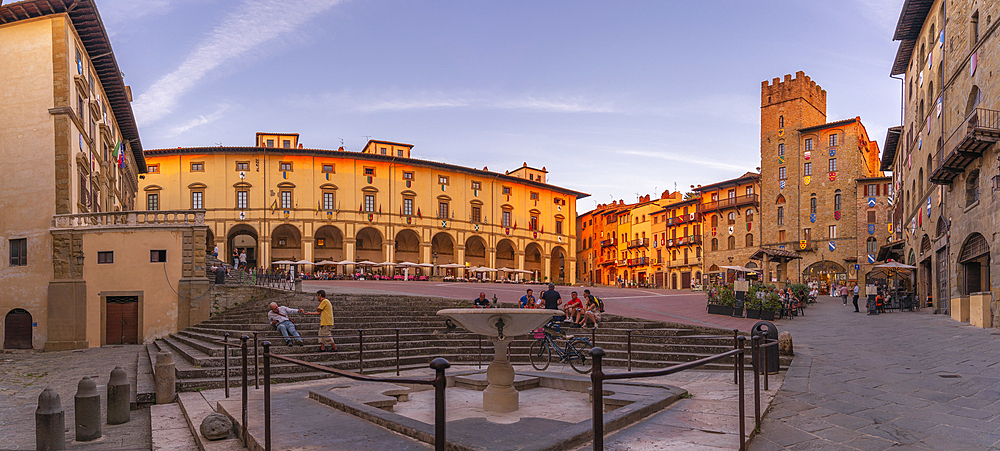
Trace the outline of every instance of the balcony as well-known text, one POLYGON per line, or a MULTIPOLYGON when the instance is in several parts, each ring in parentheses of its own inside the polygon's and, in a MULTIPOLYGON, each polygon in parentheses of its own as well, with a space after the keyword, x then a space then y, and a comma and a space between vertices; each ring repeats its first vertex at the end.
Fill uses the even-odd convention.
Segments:
POLYGON ((633 240, 628 243, 628 249, 644 247, 649 247, 649 239, 647 238, 641 238, 643 239, 639 239, 633 240))
POLYGON ((51 227, 55 229, 125 228, 204 225, 205 210, 153 210, 151 211, 134 211, 99 213, 67 214, 53 216, 51 227))
POLYGON ((643 257, 639 258, 633 258, 627 260, 627 266, 631 267, 638 266, 646 266, 650 264, 650 260, 649 257, 643 257))
POLYGON ((731 208, 740 207, 746 205, 755 205, 759 204, 759 195, 755 194, 732 197, 704 203, 701 210, 704 213, 715 211, 727 208, 731 208))
POLYGON ((1000 139, 1000 111, 981 108, 976 108, 965 120, 949 137, 944 148, 934 156, 935 169, 930 176, 930 181, 935 184, 945 185, 949 184, 973 162, 983 155, 984 151, 1000 139))
POLYGON ((694 222, 700 221, 701 217, 700 213, 695 212, 695 213, 682 214, 676 217, 667 218, 667 225, 672 226, 684 224, 694 222))
POLYGON ((611 247, 617 245, 617 241, 613 239, 609 239, 605 240, 602 240, 600 243, 602 248, 611 247))
POLYGON ((674 239, 667 239, 666 244, 667 247, 675 247, 689 245, 700 245, 702 242, 702 235, 689 235, 691 236, 682 237, 674 239))

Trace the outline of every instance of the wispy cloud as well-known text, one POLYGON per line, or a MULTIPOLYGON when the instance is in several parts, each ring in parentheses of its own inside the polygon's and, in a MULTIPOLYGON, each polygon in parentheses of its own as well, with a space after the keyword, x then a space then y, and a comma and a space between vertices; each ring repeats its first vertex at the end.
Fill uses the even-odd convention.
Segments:
POLYGON ((582 97, 568 98, 552 98, 524 97, 519 98, 504 100, 495 103, 494 106, 498 108, 520 109, 542 111, 569 113, 613 113, 617 111, 611 105, 604 105, 592 102, 582 97))
POLYGON ((581 95, 570 96, 554 95, 550 96, 528 95, 514 96, 491 93, 462 92, 454 93, 432 92, 398 94, 392 93, 381 93, 369 95, 355 95, 345 92, 326 96, 322 105, 327 105, 330 100, 356 111, 367 113, 392 112, 414 110, 454 108, 485 109, 510 109, 528 111, 563 113, 613 113, 618 111, 609 103, 591 99, 581 95))
POLYGON ((143 17, 149 15, 162 15, 171 11, 177 2, 172 2, 168 0, 147 0, 143 1, 127 0, 102 0, 100 6, 101 18, 107 29, 110 36, 114 37, 121 28, 133 26, 143 17))
POLYGON ((166 132, 165 137, 172 138, 182 134, 197 127, 211 123, 223 118, 227 112, 231 109, 231 105, 227 104, 222 104, 215 111, 207 115, 200 115, 170 129, 166 132))
POLYGON ((177 69, 159 79, 144 93, 140 95, 133 106, 138 123, 142 125, 156 121, 171 113, 178 103, 178 99, 195 87, 197 83, 214 70, 233 60, 242 56, 264 43, 292 30, 343 0, 247 0, 241 6, 234 8, 236 12, 226 17, 182 63, 177 69))
POLYGON ((856 0, 863 13, 863 17, 867 17, 876 26, 883 29, 894 29, 902 7, 903 0, 856 0))
POLYGON ((725 170, 747 171, 747 165, 732 164, 719 161, 701 159, 685 156, 677 155, 665 152, 660 152, 633 150, 624 150, 616 152, 623 155, 654 158, 676 162, 685 163, 725 170))

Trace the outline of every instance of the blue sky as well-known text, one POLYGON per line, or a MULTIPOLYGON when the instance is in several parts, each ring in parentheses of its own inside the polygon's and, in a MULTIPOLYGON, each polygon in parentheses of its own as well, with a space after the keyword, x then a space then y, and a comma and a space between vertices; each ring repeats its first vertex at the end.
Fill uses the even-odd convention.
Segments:
POLYGON ((861 116, 871 136, 882 144, 886 128, 898 124, 900 84, 887 76, 898 44, 890 39, 903 0, 781 1, 655 1, 599 2, 577 1, 157 0, 96 0, 134 99, 133 104, 144 148, 216 145, 252 145, 255 131, 296 132, 306 147, 360 150, 368 138, 414 143, 413 157, 499 171, 527 164, 548 169, 550 183, 592 194, 577 205, 581 212, 614 199, 635 201, 637 195, 718 182, 758 167, 760 82, 802 70, 828 91, 828 121, 861 116))

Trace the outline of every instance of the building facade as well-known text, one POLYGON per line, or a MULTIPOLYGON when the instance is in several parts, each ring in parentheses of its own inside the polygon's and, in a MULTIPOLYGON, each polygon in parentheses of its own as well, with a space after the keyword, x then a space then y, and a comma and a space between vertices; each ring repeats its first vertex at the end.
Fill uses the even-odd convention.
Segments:
POLYGON ((658 212, 654 220, 654 226, 660 231, 654 235, 655 260, 659 267, 656 278, 656 287, 675 289, 689 289, 693 286, 701 283, 703 271, 703 248, 701 204, 701 195, 668 205, 658 212))
POLYGON ((798 252, 798 258, 768 267, 764 272, 765 281, 819 282, 822 290, 832 283, 857 280, 858 232, 857 216, 851 211, 856 194, 857 179, 883 176, 879 168, 879 151, 877 143, 870 139, 859 117, 826 123, 826 92, 800 70, 793 79, 791 75, 763 82, 761 92, 761 214, 770 227, 764 228, 761 244, 764 248, 798 252))
POLYGON ((856 180, 856 218, 857 228, 855 232, 858 237, 856 263, 852 270, 857 273, 859 283, 872 284, 877 277, 883 279, 890 274, 886 271, 879 271, 874 268, 877 264, 884 263, 885 258, 879 259, 879 253, 882 248, 889 246, 892 239, 892 217, 894 209, 891 191, 892 177, 872 177, 870 178, 860 178, 856 180))
POLYGON ((997 142, 1000 137, 1000 106, 996 94, 1000 88, 1000 58, 997 54, 1000 6, 994 2, 961 0, 951 2, 907 0, 903 5, 893 39, 901 42, 890 74, 903 77, 903 123, 898 132, 898 145, 887 149, 882 168, 893 170, 893 191, 897 193, 894 214, 895 239, 902 243, 898 258, 918 268, 915 279, 918 295, 923 299, 930 295, 937 310, 981 327, 995 326, 1000 275, 996 244, 1000 207, 997 203, 1000 189, 1000 170, 997 142))
MULTIPOLYGON (((146 209, 204 209, 209 229, 204 246, 211 250, 216 244, 227 257, 235 250, 246 251, 249 266, 268 267, 280 260, 428 263, 437 266, 452 264, 527 270, 535 280, 575 283, 577 252, 575 200, 588 195, 547 184, 547 170, 523 166, 513 171, 500 173, 411 158, 412 145, 382 141, 370 141, 361 152, 305 148, 298 141, 298 134, 258 133, 253 147, 205 147, 146 150, 145 157, 150 170, 141 188, 146 209)), ((353 272, 354 265, 345 265, 340 271, 353 272)))
POLYGON ((183 246, 205 232, 198 212, 166 212, 151 216, 133 211, 139 174, 146 171, 141 144, 131 109, 129 88, 125 86, 106 31, 92 1, 37 1, 6 3, 0 9, 0 78, 4 83, 4 101, 0 103, 0 157, 5 169, 0 181, 0 253, 7 257, 0 261, 0 310, 5 347, 56 350, 145 341, 173 332, 207 316, 207 307, 197 299, 209 288, 204 269, 204 254, 183 246))
POLYGON ((736 272, 722 268, 724 266, 742 266, 755 269, 758 265, 750 259, 760 246, 761 233, 760 190, 761 174, 748 172, 741 177, 695 188, 701 199, 702 238, 705 245, 705 253, 704 262, 706 282, 731 281, 736 277, 736 272))

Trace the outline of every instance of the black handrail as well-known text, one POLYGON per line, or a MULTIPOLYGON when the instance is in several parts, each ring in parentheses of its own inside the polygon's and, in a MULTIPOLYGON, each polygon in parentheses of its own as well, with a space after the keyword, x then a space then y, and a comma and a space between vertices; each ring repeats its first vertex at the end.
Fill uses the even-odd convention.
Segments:
POLYGON ((595 347, 590 351, 593 359, 593 369, 591 375, 592 382, 593 412, 592 418, 594 435, 593 450, 603 450, 604 441, 603 416, 603 381, 608 380, 614 380, 655 377, 667 375, 702 366, 706 364, 732 356, 739 356, 735 358, 737 368, 739 391, 740 445, 740 451, 745 450, 745 424, 743 420, 745 416, 743 367, 745 354, 744 343, 747 338, 739 335, 736 341, 736 349, 690 362, 675 365, 659 370, 636 372, 629 372, 605 374, 602 369, 602 360, 606 353, 599 347, 595 347))
POLYGON ((270 362, 271 358, 285 361, 317 371, 340 376, 355 380, 370 382, 382 382, 400 384, 427 385, 433 386, 435 390, 435 436, 434 441, 435 451, 445 451, 446 439, 445 390, 447 386, 445 371, 451 364, 445 359, 440 357, 433 359, 430 363, 430 368, 435 370, 435 377, 431 379, 426 379, 395 377, 385 377, 369 376, 353 373, 271 353, 269 340, 263 343, 264 349, 264 403, 265 451, 271 451, 270 393, 270 362))

